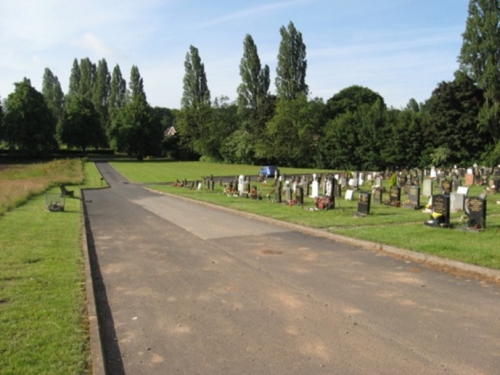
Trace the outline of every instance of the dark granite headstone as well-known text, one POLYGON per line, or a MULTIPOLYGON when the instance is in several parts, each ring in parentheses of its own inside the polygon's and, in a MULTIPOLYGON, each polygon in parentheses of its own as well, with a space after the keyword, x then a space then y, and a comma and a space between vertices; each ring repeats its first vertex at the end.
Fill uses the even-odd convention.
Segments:
POLYGON ((438 219, 439 225, 445 227, 450 227, 450 199, 449 195, 441 194, 439 195, 433 195, 432 203, 433 205, 433 211, 442 215, 438 219))
POLYGON ((449 180, 444 179, 441 183, 442 194, 449 195, 452 191, 452 184, 449 180))
POLYGON ((278 180, 275 186, 275 203, 281 203, 282 201, 282 194, 281 181, 278 180))
POLYGON ((370 214, 370 209, 371 193, 367 192, 360 192, 359 195, 358 207, 357 214, 360 215, 364 216, 370 214))
POLYGON ((417 209, 420 208, 420 186, 416 185, 412 185, 409 187, 408 194, 408 198, 410 202, 411 206, 417 209))
POLYGON ((487 200, 479 197, 471 197, 466 200, 468 220, 468 227, 473 229, 477 229, 477 230, 486 228, 486 214, 487 200))

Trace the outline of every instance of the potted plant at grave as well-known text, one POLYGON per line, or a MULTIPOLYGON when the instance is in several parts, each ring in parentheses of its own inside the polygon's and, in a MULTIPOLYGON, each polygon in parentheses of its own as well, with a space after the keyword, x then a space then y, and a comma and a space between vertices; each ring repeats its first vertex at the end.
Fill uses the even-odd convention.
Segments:
POLYGON ((393 173, 391 176, 390 180, 389 181, 389 186, 392 187, 397 185, 397 177, 396 173, 393 173))

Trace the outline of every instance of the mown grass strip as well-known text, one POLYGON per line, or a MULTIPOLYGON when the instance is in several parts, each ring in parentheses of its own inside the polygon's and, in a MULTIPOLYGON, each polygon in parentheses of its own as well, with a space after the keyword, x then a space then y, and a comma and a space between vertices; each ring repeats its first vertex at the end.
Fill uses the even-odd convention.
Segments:
MULTIPOLYGON (((78 198, 80 188, 99 186, 100 176, 93 163, 85 164, 83 179, 82 163, 78 160, 76 164, 80 165, 80 183, 69 188, 75 191, 76 198, 67 198, 64 212, 49 212, 45 206, 45 194, 33 195, 23 204, 0 217, 0 373, 7 374, 90 374, 90 356, 84 284, 84 269, 81 245, 81 202, 78 198)), ((58 179, 47 179, 47 186, 54 186, 62 180, 65 184, 73 180, 74 163, 58 165, 58 179)), ((50 193, 61 193, 57 186, 46 191, 50 193)), ((31 173, 22 178, 29 186, 31 173)))

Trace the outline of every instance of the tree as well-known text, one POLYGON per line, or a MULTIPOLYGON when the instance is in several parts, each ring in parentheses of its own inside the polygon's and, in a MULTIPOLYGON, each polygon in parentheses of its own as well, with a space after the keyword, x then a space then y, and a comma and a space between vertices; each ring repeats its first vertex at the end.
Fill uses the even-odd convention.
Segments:
POLYGON ((184 108, 198 109, 203 107, 210 106, 210 93, 207 82, 204 65, 201 61, 198 50, 195 46, 190 46, 190 50, 186 55, 184 66, 185 66, 185 74, 183 80, 183 93, 181 105, 184 108))
POLYGON ((427 128, 428 138, 432 142, 434 154, 440 157, 436 158, 441 162, 447 162, 451 164, 463 164, 470 163, 479 155, 484 152, 492 140, 486 141, 487 137, 484 129, 477 129, 477 119, 484 102, 482 90, 476 87, 472 79, 462 72, 456 72, 454 82, 441 82, 433 92, 428 104, 428 109, 430 117, 430 121, 427 128), (446 148, 450 152, 443 152, 446 148), (440 149, 437 154, 435 149, 440 149))
POLYGON ((269 94, 270 78, 270 73, 269 68, 266 64, 262 69, 257 49, 252 37, 247 34, 244 40, 244 53, 240 63, 240 75, 242 81, 237 90, 238 94, 238 113, 241 119, 241 128, 237 132, 233 134, 233 141, 227 144, 227 148, 226 153, 231 148, 235 150, 231 159, 247 163, 252 162, 256 151, 256 145, 262 137, 265 131, 265 124, 271 118, 266 116, 264 109, 266 107, 269 94), (229 144, 234 145, 229 148, 229 144))
POLYGON ((111 122, 121 108, 123 108, 126 102, 127 92, 126 82, 122 75, 119 65, 117 64, 114 68, 112 74, 108 105, 108 112, 111 122))
POLYGON ((241 113, 256 112, 264 98, 268 95, 270 83, 269 68, 267 65, 262 69, 260 59, 258 55, 257 48, 251 36, 247 34, 244 41, 244 53, 240 63, 240 74, 242 81, 238 88, 238 108, 241 113))
POLYGON ((297 98, 301 95, 308 95, 308 87, 305 81, 307 67, 306 52, 306 47, 302 39, 302 34, 296 30, 294 25, 291 21, 286 29, 283 25, 280 29, 282 39, 280 44, 276 72, 277 76, 275 82, 277 91, 277 95, 279 99, 293 100, 297 98))
POLYGON ((98 63, 95 80, 93 87, 92 94, 92 102, 100 118, 101 126, 104 130, 108 127, 109 123, 109 116, 108 112, 110 91, 110 82, 111 80, 106 60, 102 58, 98 63))
POLYGON ((500 26, 500 2, 496 0, 470 0, 465 32, 462 34, 463 42, 459 57, 461 68, 484 92, 485 102, 479 117, 481 127, 488 131, 495 142, 500 140, 500 26))
POLYGON ((47 104, 58 124, 63 120, 64 114, 64 94, 62 91, 60 83, 58 79, 52 72, 49 68, 45 68, 42 85, 42 94, 44 97, 47 104))
POLYGON ((111 145, 116 151, 125 152, 129 155, 135 155, 138 160, 142 160, 145 155, 154 155, 160 152, 163 135, 163 129, 161 123, 153 121, 152 110, 146 99, 143 89, 143 82, 138 69, 134 66, 131 70, 131 75, 129 87, 132 94, 131 100, 126 103, 124 107, 117 112, 116 116, 114 116, 110 130, 110 141, 111 145))
POLYGON ((209 139, 209 125, 212 120, 212 115, 210 97, 204 66, 202 62, 197 48, 190 46, 190 51, 187 53, 185 61, 185 74, 183 80, 183 94, 181 102, 181 110, 176 120, 176 124, 181 135, 183 144, 190 147, 194 151, 199 154, 203 154, 207 149, 207 142, 209 139))
POLYGON ((342 90, 329 99, 326 104, 326 115, 328 119, 333 119, 337 116, 349 112, 354 112, 363 105, 371 106, 378 101, 384 102, 382 96, 368 88, 362 86, 354 85, 342 90))
POLYGON ((94 85, 96 74, 96 66, 91 62, 89 58, 85 58, 80 60, 80 70, 81 74, 80 78, 78 94, 89 100, 92 100, 93 87, 94 85))
POLYGON ((69 96, 74 95, 78 95, 80 91, 80 87, 81 73, 80 66, 77 59, 75 58, 73 62, 73 64, 69 80, 69 87, 67 95, 69 96))
POLYGON ((30 80, 25 78, 22 82, 15 83, 15 91, 8 96, 6 103, 6 110, 3 127, 3 136, 5 141, 9 147, 13 147, 25 152, 30 155, 37 156, 45 154, 51 151, 56 150, 58 146, 54 136, 55 132, 55 119, 45 100, 43 95, 31 86, 30 80))
POLYGON ((133 65, 131 69, 131 73, 129 85, 131 94, 131 101, 142 101, 146 102, 146 95, 144 91, 143 79, 140 75, 139 70, 137 66, 133 65))
POLYGON ((312 167, 315 153, 316 135, 318 135, 320 127, 323 122, 322 112, 323 114, 324 104, 321 100, 317 99, 309 101, 305 95, 301 95, 293 100, 278 99, 275 116, 267 123, 266 135, 264 139, 268 142, 259 147, 259 156, 275 162, 280 165, 284 165, 298 167, 312 167))
POLYGON ((58 129, 58 136, 59 140, 70 148, 78 148, 84 152, 90 147, 98 148, 102 143, 104 137, 99 115, 90 99, 79 95, 69 97, 67 102, 65 115, 61 125, 58 129))

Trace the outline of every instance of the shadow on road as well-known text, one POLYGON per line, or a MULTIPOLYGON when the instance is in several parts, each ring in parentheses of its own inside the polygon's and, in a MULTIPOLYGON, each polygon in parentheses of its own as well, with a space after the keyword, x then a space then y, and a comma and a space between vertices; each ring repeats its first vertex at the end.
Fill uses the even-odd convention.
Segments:
POLYGON ((94 295, 101 342, 103 361, 106 374, 121 375, 125 374, 120 350, 114 326, 114 322, 107 296, 106 290, 102 276, 96 251, 93 235, 91 231, 84 191, 82 191, 82 197, 84 212, 86 233, 91 273, 93 283, 94 295))

